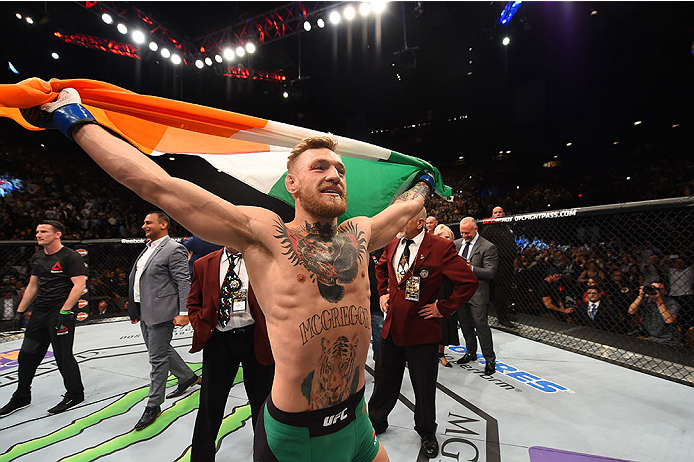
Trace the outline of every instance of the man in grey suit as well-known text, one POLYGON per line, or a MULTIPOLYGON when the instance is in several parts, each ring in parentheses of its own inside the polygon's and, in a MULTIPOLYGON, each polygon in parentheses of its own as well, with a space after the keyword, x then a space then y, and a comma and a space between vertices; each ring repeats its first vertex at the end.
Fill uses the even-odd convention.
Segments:
POLYGON ((477 360, 477 343, 475 333, 479 339, 480 344, 485 361, 485 375, 492 375, 495 371, 495 357, 491 331, 487 321, 487 308, 489 301, 489 285, 495 274, 498 266, 498 248, 479 234, 476 220, 471 217, 464 217, 460 223, 461 238, 454 241, 458 254, 466 260, 479 282, 479 287, 469 302, 459 309, 457 314, 466 344, 467 353, 456 362, 462 364, 477 360))
POLYGON ((191 386, 200 383, 201 378, 194 373, 170 344, 173 333, 174 325, 184 325, 188 324, 186 303, 190 287, 190 280, 186 248, 168 236, 170 218, 159 210, 146 215, 142 228, 148 241, 147 245, 136 261, 129 276, 129 315, 133 324, 140 322, 143 338, 148 351, 151 368, 151 382, 148 402, 143 415, 135 426, 135 430, 141 430, 153 423, 161 413, 160 405, 164 402, 167 377, 170 371, 178 380, 178 387, 165 398, 173 398, 181 395, 191 386))

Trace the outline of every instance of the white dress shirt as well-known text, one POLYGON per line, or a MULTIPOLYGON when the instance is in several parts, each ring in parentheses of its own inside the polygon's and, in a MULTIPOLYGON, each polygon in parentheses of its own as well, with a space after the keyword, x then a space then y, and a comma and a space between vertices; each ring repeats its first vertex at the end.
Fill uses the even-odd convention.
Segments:
POLYGON ((147 248, 145 251, 136 263, 136 272, 134 281, 133 292, 133 297, 135 302, 140 303, 140 279, 145 268, 146 264, 159 244, 161 244, 162 240, 166 238, 169 235, 165 235, 155 241, 151 241, 146 244, 147 248))
MULTIPOLYGON (((414 263, 425 234, 424 228, 418 235, 411 239, 415 242, 409 246, 410 252, 410 257, 408 263, 408 269, 412 267, 414 263)), ((407 238, 403 237, 397 247, 392 262, 393 267, 397 272, 399 261, 403 254, 405 246, 405 241, 407 238)))
POLYGON ((467 242, 463 239, 461 243, 461 247, 459 253, 459 255, 469 261, 472 250, 479 237, 479 231, 475 236, 470 242, 468 253, 467 255, 463 255, 467 242))
MULTIPOLYGON (((216 329, 223 332, 238 328, 247 326, 255 323, 255 322, 249 311, 248 301, 246 298, 246 310, 242 312, 231 312, 229 322, 223 328, 218 322, 216 329)), ((221 288, 227 273, 230 262, 233 262, 232 255, 231 256, 225 247, 221 256, 219 276, 219 286, 221 288)), ((241 282, 241 289, 248 290, 249 282, 244 260, 243 257, 238 259, 234 270, 238 276, 241 282)))

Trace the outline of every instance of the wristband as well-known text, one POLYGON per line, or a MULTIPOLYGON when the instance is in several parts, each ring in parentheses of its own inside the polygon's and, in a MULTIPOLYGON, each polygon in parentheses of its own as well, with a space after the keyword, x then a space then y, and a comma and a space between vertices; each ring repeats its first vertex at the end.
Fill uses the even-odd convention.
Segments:
POLYGON ((435 180, 430 174, 426 173, 419 178, 419 181, 421 181, 425 183, 429 186, 430 190, 430 193, 434 193, 435 189, 435 180))
POLYGON ((72 314, 72 311, 70 310, 62 310, 62 308, 59 312, 59 314, 63 315, 67 315, 72 314))
POLYGON ((98 123, 90 112, 85 107, 80 104, 74 103, 56 109, 53 113, 52 122, 53 126, 60 131, 72 141, 75 141, 71 135, 72 130, 84 124, 91 123, 96 124, 98 123))

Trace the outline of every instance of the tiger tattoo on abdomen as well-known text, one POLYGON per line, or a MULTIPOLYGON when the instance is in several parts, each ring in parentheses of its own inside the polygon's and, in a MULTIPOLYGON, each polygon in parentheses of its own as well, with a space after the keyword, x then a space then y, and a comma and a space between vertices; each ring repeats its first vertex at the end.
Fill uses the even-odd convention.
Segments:
POLYGON ((323 409, 340 403, 357 391, 359 379, 359 367, 355 365, 356 350, 358 345, 358 339, 356 334, 351 341, 345 336, 340 336, 332 343, 324 337, 322 341, 322 352, 320 365, 318 369, 310 372, 302 383, 302 392, 312 409, 323 409))

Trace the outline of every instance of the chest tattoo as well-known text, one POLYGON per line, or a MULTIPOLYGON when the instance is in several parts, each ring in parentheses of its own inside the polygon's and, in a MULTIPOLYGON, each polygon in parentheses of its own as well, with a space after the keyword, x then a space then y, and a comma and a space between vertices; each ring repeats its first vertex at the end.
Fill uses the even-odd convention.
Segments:
POLYGON ((312 280, 316 282, 321 296, 326 300, 333 303, 341 300, 345 294, 343 285, 353 282, 358 274, 359 265, 366 256, 366 240, 363 231, 358 230, 357 226, 350 222, 344 223, 337 229, 329 225, 313 224, 306 223, 305 227, 297 229, 290 229, 278 220, 275 224, 276 233, 274 237, 279 239, 285 254, 294 266, 302 266, 311 273, 312 280))

